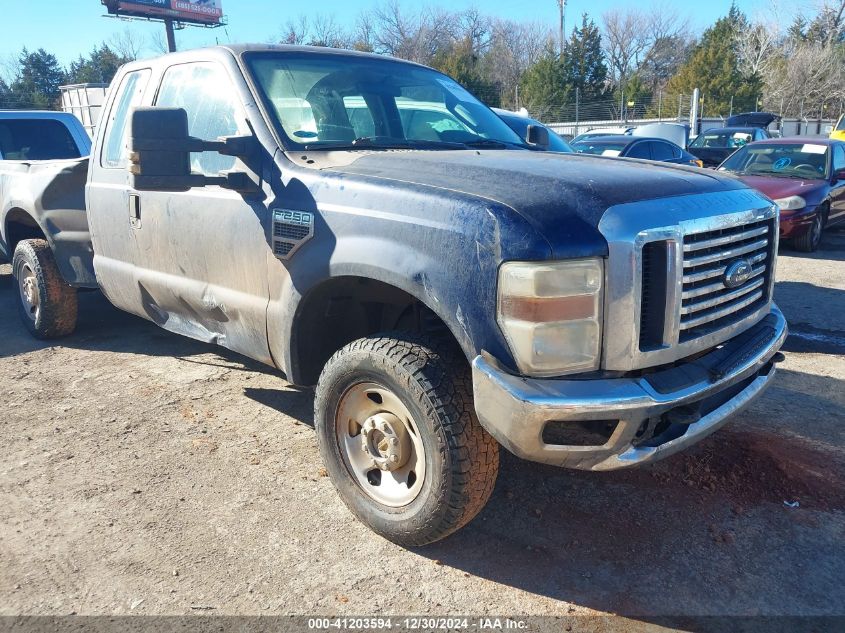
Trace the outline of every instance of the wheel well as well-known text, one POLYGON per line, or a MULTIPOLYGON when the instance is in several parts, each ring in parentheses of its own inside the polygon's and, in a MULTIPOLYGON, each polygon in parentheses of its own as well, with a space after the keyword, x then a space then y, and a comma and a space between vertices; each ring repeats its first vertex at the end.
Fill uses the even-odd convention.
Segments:
POLYGON ((292 374, 298 384, 311 385, 316 383, 325 364, 335 352, 351 341, 380 332, 395 330, 422 332, 447 337, 458 344, 448 327, 437 315, 420 301, 405 291, 385 283, 365 278, 351 277, 339 277, 326 281, 308 293, 297 312, 292 348, 293 361, 292 374))
POLYGON ((8 247, 10 259, 13 254, 18 243, 23 240, 28 239, 47 239, 44 233, 36 221, 32 218, 30 214, 19 208, 13 208, 8 212, 5 224, 5 236, 8 247))

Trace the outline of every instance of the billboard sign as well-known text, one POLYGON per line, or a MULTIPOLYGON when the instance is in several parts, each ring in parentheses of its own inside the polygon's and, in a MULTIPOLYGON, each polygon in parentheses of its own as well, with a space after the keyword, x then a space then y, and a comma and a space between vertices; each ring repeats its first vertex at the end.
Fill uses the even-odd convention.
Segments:
POLYGON ((139 17, 160 18, 171 18, 175 21, 205 24, 219 24, 223 16, 222 0, 101 0, 111 14, 139 17))

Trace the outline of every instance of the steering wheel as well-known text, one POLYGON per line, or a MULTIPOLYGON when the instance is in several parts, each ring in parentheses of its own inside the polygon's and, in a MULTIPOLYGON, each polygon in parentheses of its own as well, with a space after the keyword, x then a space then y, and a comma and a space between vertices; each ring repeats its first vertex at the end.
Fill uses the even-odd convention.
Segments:
POLYGON ((801 164, 794 167, 794 171, 805 170, 809 170, 815 173, 819 173, 819 169, 817 167, 810 164, 801 164))

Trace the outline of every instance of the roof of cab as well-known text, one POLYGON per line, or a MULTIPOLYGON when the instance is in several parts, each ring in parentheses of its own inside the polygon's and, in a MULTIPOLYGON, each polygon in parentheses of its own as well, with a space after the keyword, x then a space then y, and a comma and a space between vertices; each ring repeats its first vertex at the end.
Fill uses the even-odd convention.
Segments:
POLYGON ((165 54, 155 58, 130 62, 131 66, 142 65, 179 56, 183 58, 200 55, 204 52, 227 52, 237 57, 250 53, 304 53, 325 56, 349 57, 388 60, 404 64, 421 67, 425 66, 409 61, 381 54, 317 46, 251 43, 241 44, 223 44, 215 46, 193 49, 165 54))

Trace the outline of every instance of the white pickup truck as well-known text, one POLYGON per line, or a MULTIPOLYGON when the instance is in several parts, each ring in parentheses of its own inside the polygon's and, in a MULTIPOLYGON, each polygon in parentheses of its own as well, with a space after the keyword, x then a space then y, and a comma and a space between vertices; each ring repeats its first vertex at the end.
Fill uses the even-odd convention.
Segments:
MULTIPOLYGON (((0 111, 0 262, 10 261, 17 245, 24 241, 37 270, 21 271, 29 281, 22 289, 28 288, 33 297, 37 297, 37 273, 43 269, 52 282, 40 289, 49 293, 64 314, 48 319, 34 318, 36 313, 25 315, 24 321, 34 335, 41 337, 55 336, 69 333, 75 325, 76 287, 97 287, 91 260, 93 256, 85 212, 84 185, 87 175, 91 141, 80 121, 69 113, 46 111, 0 111)), ((37 313, 41 306, 29 307, 37 313)), ((54 308, 43 306, 48 312, 54 308)))

